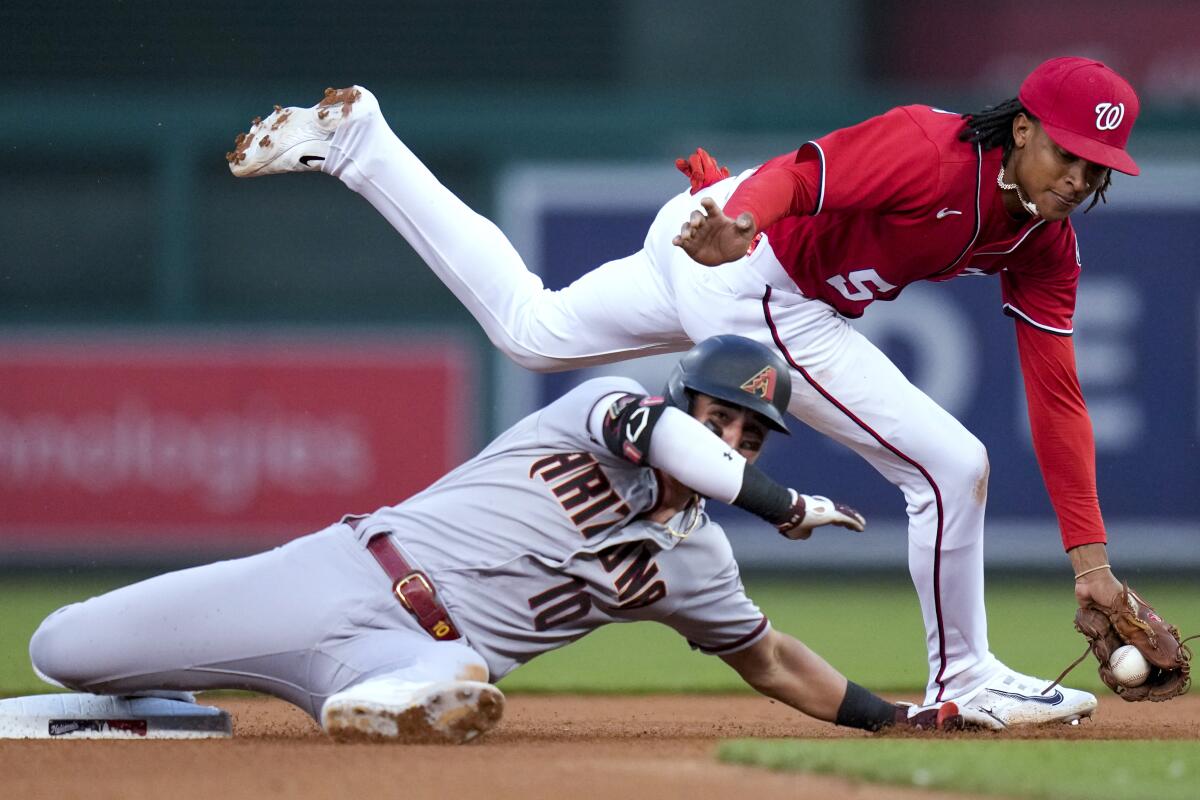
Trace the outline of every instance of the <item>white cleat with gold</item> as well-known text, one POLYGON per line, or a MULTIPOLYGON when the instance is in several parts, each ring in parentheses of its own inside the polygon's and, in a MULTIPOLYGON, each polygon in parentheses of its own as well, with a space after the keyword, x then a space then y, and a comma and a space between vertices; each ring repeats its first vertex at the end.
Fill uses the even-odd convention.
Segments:
POLYGON ((477 681, 452 681, 433 683, 416 683, 385 677, 365 681, 329 697, 322 709, 321 718, 322 727, 332 737, 341 741, 394 741, 408 743, 466 743, 495 727, 503 714, 505 699, 501 691, 491 684, 477 681))

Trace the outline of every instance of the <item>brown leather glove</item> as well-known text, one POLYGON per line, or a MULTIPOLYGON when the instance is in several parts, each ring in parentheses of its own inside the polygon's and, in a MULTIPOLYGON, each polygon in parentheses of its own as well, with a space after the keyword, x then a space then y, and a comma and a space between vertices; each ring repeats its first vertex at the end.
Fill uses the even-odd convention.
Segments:
POLYGON ((697 148, 696 152, 686 158, 676 159, 675 164, 678 170, 689 178, 691 186, 690 191, 693 195, 730 175, 729 168, 720 166, 716 160, 702 148, 697 148))
POLYGON ((1177 628, 1164 621, 1147 602, 1126 584, 1108 607, 1092 603, 1077 610, 1074 626, 1088 639, 1090 649, 1099 662, 1098 672, 1102 681, 1126 701, 1166 701, 1187 692, 1190 687, 1190 667, 1191 651, 1180 638, 1177 628), (1126 644, 1135 646, 1151 665, 1150 675, 1144 683, 1135 687, 1126 687, 1116 681, 1109 667, 1109 661, 1113 651, 1126 644))

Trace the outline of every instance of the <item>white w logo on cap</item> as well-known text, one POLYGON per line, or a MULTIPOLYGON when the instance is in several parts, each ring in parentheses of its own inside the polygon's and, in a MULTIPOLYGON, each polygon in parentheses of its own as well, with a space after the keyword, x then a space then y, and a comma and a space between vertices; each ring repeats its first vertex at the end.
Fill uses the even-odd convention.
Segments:
POLYGON ((1096 126, 1098 130, 1113 130, 1119 127, 1123 119, 1125 108, 1124 102, 1115 104, 1108 102, 1103 102, 1096 105, 1095 110, 1097 114, 1096 126))

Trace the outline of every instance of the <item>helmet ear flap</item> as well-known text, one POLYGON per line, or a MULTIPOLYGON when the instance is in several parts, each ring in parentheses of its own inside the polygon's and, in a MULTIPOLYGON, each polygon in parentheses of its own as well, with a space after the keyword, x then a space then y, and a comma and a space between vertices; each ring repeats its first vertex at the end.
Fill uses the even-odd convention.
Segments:
POLYGON ((682 360, 672 370, 663 393, 668 404, 687 413, 691 414, 692 400, 691 394, 685 383, 685 369, 682 360))
POLYGON ((696 395, 697 393, 692 389, 685 387, 684 392, 686 400, 685 406, 682 410, 686 411, 690 415, 692 414, 695 406, 696 395))

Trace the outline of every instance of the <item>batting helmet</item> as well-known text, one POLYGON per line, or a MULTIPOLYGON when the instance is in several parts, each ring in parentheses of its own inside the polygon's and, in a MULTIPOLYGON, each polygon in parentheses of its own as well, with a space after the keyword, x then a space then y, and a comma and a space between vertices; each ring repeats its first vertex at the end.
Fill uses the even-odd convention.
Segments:
POLYGON ((691 349, 678 363, 668 378, 665 393, 668 403, 690 413, 691 401, 687 391, 699 392, 752 411, 764 418, 772 429, 790 434, 783 418, 790 400, 791 382, 788 367, 776 352, 759 343, 737 335, 718 335, 704 340, 691 349))

